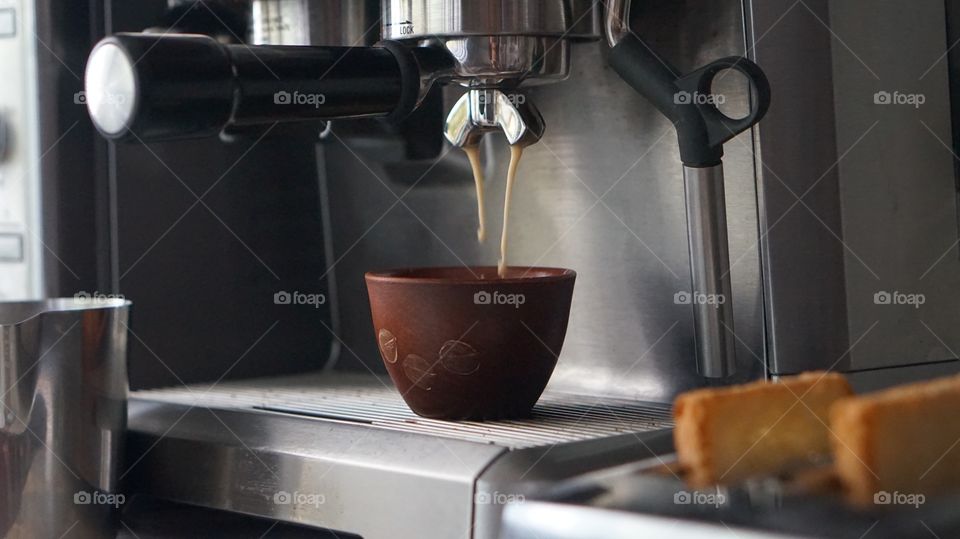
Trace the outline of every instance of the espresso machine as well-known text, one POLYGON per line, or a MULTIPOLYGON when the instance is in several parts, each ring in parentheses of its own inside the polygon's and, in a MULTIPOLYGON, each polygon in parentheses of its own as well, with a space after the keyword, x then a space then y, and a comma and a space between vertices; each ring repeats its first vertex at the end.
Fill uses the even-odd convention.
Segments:
MULTIPOLYGON (((119 34, 106 38, 93 49, 86 70, 86 97, 92 120, 102 135, 110 139, 143 142, 224 134, 247 126, 312 119, 337 120, 378 116, 397 124, 420 107, 435 84, 457 84, 467 89, 446 117, 443 134, 454 147, 478 146, 486 132, 501 132, 510 145, 530 145, 542 138, 546 125, 535 104, 522 93, 522 87, 562 80, 569 76, 572 43, 598 38, 599 15, 594 1, 459 4, 458 2, 384 2, 382 14, 383 39, 376 47, 225 45, 208 36, 188 36, 165 33, 119 34)), ((611 50, 610 64, 630 85, 647 98, 676 126, 683 161, 691 275, 691 298, 718 298, 718 302, 694 301, 697 369, 706 378, 729 378, 737 368, 722 162, 723 143, 755 125, 769 108, 770 87, 761 69, 745 57, 728 57, 684 75, 629 30, 630 0, 621 0, 608 7, 605 27, 611 50), (738 71, 750 82, 751 102, 747 115, 737 119, 729 118, 709 99, 715 77, 728 70, 738 71)), ((252 6, 265 42, 264 20, 283 12, 268 2, 252 6)), ((284 20, 310 20, 311 3, 300 3, 301 12, 287 10, 284 20)), ((303 36, 279 36, 276 41, 304 42, 303 36)))
MULTIPOLYGON (((596 1, 580 0, 549 2, 408 1, 382 2, 379 23, 381 40, 369 47, 367 23, 352 24, 353 32, 323 30, 325 11, 318 2, 254 1, 250 6, 252 21, 249 43, 179 32, 176 28, 109 35, 93 48, 85 70, 85 92, 90 116, 101 135, 116 142, 139 144, 203 137, 242 138, 253 129, 290 122, 323 121, 324 196, 334 259, 339 247, 336 227, 353 227, 337 213, 365 200, 375 209, 379 200, 343 192, 334 163, 369 162, 355 152, 377 143, 369 128, 355 139, 353 124, 373 117, 402 134, 441 132, 449 144, 394 202, 418 215, 403 199, 421 192, 436 196, 437 184, 416 187, 454 148, 481 145, 490 153, 501 134, 509 145, 537 145, 549 130, 532 90, 562 85, 576 68, 575 48, 597 45, 604 34, 613 48, 611 64, 637 92, 653 101, 676 128, 686 166, 691 292, 731 298, 722 169, 723 143, 754 125, 765 114, 771 92, 762 71, 746 57, 727 58, 685 75, 629 32, 630 2, 615 3, 606 13, 596 1), (709 93, 715 77, 730 68, 747 75, 748 116, 730 120, 715 105, 682 98, 709 93), (438 102, 450 111, 438 118, 425 112, 438 102), (441 95, 441 84, 462 96, 441 95), (332 155, 345 150, 352 158, 332 155)), ((341 349, 322 374, 151 389, 137 393, 131 405, 132 484, 157 497, 200 506, 225 509, 371 537, 382 536, 494 536, 504 500, 522 496, 520 483, 546 481, 651 454, 649 444, 636 435, 669 426, 666 405, 563 385, 544 397, 534 418, 525 421, 468 425, 416 418, 362 357, 369 359, 368 317, 357 293, 352 260, 328 267, 328 295, 336 294, 335 316, 327 327, 341 349), (250 449, 227 469, 216 471, 237 442, 250 449), (403 517, 414 507, 432 510, 429 520, 403 517), (403 504, 391 504, 390 498, 398 489, 408 493, 403 504), (228 437, 212 441, 205 436, 218 430, 228 437), (301 494, 324 503, 299 504, 301 494), (190 460, 180 473, 169 464, 190 460)), ((698 303, 687 306, 695 313, 697 352, 684 370, 697 380, 730 379, 737 372, 731 301, 721 309, 698 303)), ((386 188, 408 169, 381 175, 368 167, 372 177, 386 188)), ((363 21, 368 1, 342 5, 363 21)), ((405 240, 399 235, 382 243, 388 249, 405 240)), ((464 177, 455 164, 443 173, 464 177)))
MULTIPOLYGON (((845 370, 861 388, 953 371, 956 345, 946 332, 956 315, 944 302, 918 313, 871 303, 875 287, 899 287, 911 254, 935 261, 955 233, 950 158, 917 143, 897 158, 925 169, 929 183, 909 198, 893 187, 873 193, 883 204, 866 208, 846 186, 862 181, 867 169, 897 185, 858 151, 859 94, 873 87, 829 34, 840 27, 872 50, 850 7, 834 2, 697 3, 564 0, 541 2, 243 0, 214 3, 172 1, 148 14, 116 5, 86 65, 85 98, 93 122, 115 164, 117 266, 112 284, 137 304, 132 353, 128 485, 141 495, 367 537, 495 537, 503 507, 541 486, 597 469, 669 452, 670 399, 688 389, 829 368, 845 370), (473 235, 475 204, 469 166, 458 147, 480 145, 494 201, 505 171, 507 143, 528 145, 515 198, 513 253, 518 264, 567 266, 579 272, 567 341, 549 388, 529 421, 451 424, 414 417, 385 379, 372 333, 362 274, 374 268, 488 263, 496 254, 473 235), (205 208, 239 255, 191 248, 190 240, 209 236, 198 221, 178 235, 184 209, 207 206, 205 196, 221 190, 239 176, 245 195, 205 208), (870 243, 860 223, 881 222, 930 232, 927 242, 870 243), (153 202, 201 172, 214 178, 167 215, 153 202), (322 308, 307 311, 275 303, 273 295, 294 288, 325 294, 322 308), (235 328, 200 334, 172 321, 206 311, 235 328), (877 260, 895 262, 896 276, 878 285, 869 270, 877 260), (873 318, 899 323, 897 331, 873 332, 873 318), (199 274, 219 269, 191 288, 178 273, 199 274), (190 154, 194 172, 185 173, 184 154, 190 154), (231 300, 213 302, 211 288, 231 300), (143 215, 163 215, 156 227, 143 215), (264 327, 242 326, 249 316, 264 327), (201 308, 182 309, 184 298, 201 308)), ((934 119, 952 103, 950 68, 935 63, 925 89, 939 104, 923 111, 928 126, 945 141, 951 129, 934 119)), ((930 291, 950 289, 953 255, 923 275, 930 291)), ((905 40, 933 63, 947 48, 904 30, 905 40)), ((879 52, 872 61, 900 82, 911 67, 879 52)), ((943 23, 944 14, 931 4, 915 11, 928 29, 943 23)), ((896 9, 873 7, 877 25, 895 26, 896 9)))

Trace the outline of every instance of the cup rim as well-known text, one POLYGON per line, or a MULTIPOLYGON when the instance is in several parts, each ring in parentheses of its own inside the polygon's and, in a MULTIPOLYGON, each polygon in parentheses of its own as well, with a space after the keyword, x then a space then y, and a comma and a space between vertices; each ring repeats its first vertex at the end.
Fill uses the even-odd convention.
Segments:
POLYGON ((464 285, 520 284, 529 283, 561 282, 574 279, 577 275, 574 270, 563 268, 531 266, 509 266, 513 273, 521 270, 526 276, 501 278, 484 278, 477 275, 483 273, 497 275, 497 266, 443 266, 441 267, 411 267, 365 272, 365 278, 368 282, 464 285), (469 272, 463 277, 445 277, 431 276, 428 272, 459 271, 465 270, 469 272))

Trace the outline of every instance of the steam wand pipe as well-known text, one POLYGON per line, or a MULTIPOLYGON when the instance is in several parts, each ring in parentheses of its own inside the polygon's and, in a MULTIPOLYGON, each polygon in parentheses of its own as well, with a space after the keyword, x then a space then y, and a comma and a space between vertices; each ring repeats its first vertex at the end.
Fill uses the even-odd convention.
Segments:
POLYGON ((679 71, 629 30, 631 0, 610 0, 605 27, 611 48, 610 64, 628 84, 645 97, 673 123, 677 131, 684 174, 685 202, 691 275, 691 289, 686 297, 693 308, 697 367, 701 375, 708 378, 724 378, 736 372, 736 350, 722 160, 724 143, 759 122, 768 110, 771 96, 769 83, 760 67, 744 57, 731 57, 718 60, 687 75, 681 75, 679 71), (749 80, 753 98, 749 115, 740 119, 728 118, 714 104, 715 100, 700 99, 710 95, 714 76, 727 69, 738 70, 749 80))

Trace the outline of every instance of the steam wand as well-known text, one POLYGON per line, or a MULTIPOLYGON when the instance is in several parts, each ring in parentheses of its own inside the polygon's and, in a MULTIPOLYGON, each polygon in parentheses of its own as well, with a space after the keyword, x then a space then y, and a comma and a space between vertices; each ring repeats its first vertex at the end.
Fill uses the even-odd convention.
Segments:
POLYGON ((683 168, 691 277, 690 299, 694 310, 695 343, 698 371, 706 378, 725 378, 736 371, 736 341, 733 312, 722 159, 724 143, 758 123, 767 112, 771 97, 770 86, 762 70, 754 62, 742 57, 729 57, 718 60, 685 76, 631 32, 629 27, 631 0, 610 0, 606 23, 607 38, 612 49, 609 63, 625 81, 648 100, 673 123, 677 131, 683 168), (716 107, 715 100, 697 99, 710 94, 713 81, 717 74, 732 68, 749 79, 752 95, 751 109, 746 117, 738 119, 729 118, 716 107))

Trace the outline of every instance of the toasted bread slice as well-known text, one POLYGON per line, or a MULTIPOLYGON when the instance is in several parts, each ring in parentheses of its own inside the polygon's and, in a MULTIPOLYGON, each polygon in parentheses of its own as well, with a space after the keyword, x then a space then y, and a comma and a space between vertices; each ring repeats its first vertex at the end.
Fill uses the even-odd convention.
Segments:
POLYGON ((830 412, 835 467, 850 501, 860 505, 881 504, 899 503, 899 499, 912 500, 958 489, 960 485, 960 375, 936 380, 906 385, 838 401, 830 412))
POLYGON ((674 436, 679 462, 687 474, 687 480, 694 486, 704 486, 718 483, 731 484, 752 476, 775 474, 798 462, 813 461, 830 454, 830 442, 827 425, 830 406, 836 401, 853 393, 843 374, 823 372, 811 372, 783 378, 778 384, 764 381, 723 388, 696 390, 680 395, 674 405, 675 430, 674 436))

